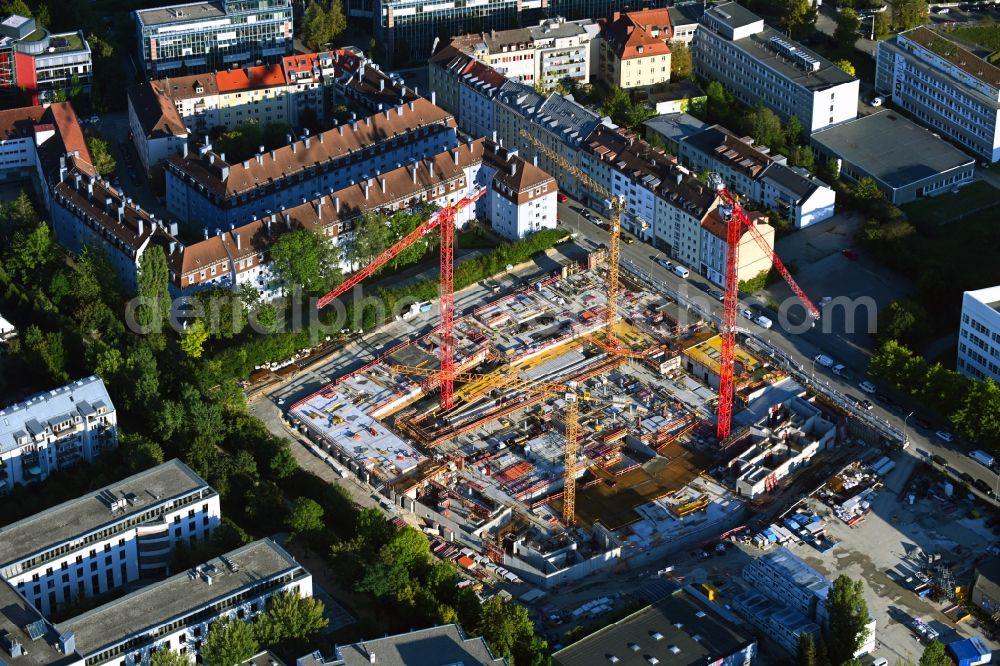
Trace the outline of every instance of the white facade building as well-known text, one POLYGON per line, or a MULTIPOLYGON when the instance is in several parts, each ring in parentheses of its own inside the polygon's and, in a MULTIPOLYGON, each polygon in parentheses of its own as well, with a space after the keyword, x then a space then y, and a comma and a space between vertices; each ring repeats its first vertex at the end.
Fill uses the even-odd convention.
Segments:
POLYGON ((1000 285, 975 291, 971 291, 963 293, 961 321, 959 331, 959 343, 956 370, 979 381, 989 377, 1000 384, 1000 285))
POLYGON ((163 576, 167 571, 176 544, 191 546, 206 539, 220 523, 219 495, 181 461, 172 460, 87 495, 64 503, 0 529, 0 575, 45 616, 49 616, 58 608, 114 590, 143 578, 163 576))
POLYGON ((790 40, 782 33, 766 25, 762 19, 734 2, 729 2, 711 7, 702 15, 701 26, 693 39, 693 61, 695 74, 707 81, 717 80, 741 102, 751 106, 760 101, 784 119, 796 115, 809 132, 852 119, 857 116, 859 81, 823 57, 790 40))
POLYGON ((892 39, 878 42, 876 53, 876 90, 889 95, 894 103, 914 116, 921 122, 960 144, 976 155, 990 162, 1000 161, 1000 69, 943 35, 923 25, 901 33, 892 39))
POLYGON ((293 557, 269 538, 246 545, 190 570, 144 587, 127 595, 54 626, 59 636, 73 636, 73 656, 80 660, 72 666, 97 666, 103 664, 147 665, 154 650, 167 649, 196 657, 212 623, 223 617, 249 621, 266 609, 268 599, 282 591, 305 597, 312 597, 312 576, 293 557))
POLYGON ((116 410, 101 379, 95 375, 35 396, 0 410, 0 480, 5 491, 16 486, 42 480, 57 470, 70 468, 82 461, 91 461, 106 451, 117 447, 116 410))
POLYGON ((491 141, 486 150, 480 170, 489 186, 489 217, 493 230, 506 239, 519 239, 545 228, 555 228, 557 221, 557 185, 554 178, 533 164, 519 159, 516 150, 503 149, 491 141))

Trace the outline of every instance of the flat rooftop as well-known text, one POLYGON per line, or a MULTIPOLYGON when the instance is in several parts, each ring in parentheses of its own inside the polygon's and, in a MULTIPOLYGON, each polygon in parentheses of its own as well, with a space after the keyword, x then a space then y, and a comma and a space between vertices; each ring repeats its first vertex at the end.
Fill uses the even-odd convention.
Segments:
POLYGON ((991 308, 1000 313, 1000 285, 977 290, 965 292, 965 296, 991 308))
POLYGON ((36 609, 18 594, 16 590, 4 581, 0 580, 0 635, 10 640, 19 642, 25 650, 22 656, 12 659, 6 648, 0 655, 0 661, 25 666, 49 666, 80 662, 73 656, 66 657, 57 647, 58 634, 36 609), (29 631, 29 625, 40 637, 33 640, 29 631))
POLYGON ((174 459, 79 498, 70 500, 0 529, 0 564, 6 564, 24 559, 72 539, 98 530, 174 498, 186 495, 201 488, 211 490, 208 484, 183 463, 174 459), (110 493, 119 498, 134 497, 133 503, 126 502, 123 508, 113 513, 105 499, 110 493))
POLYGON ((719 22, 733 29, 743 28, 763 19, 759 16, 735 2, 728 2, 708 8, 705 12, 719 22))
POLYGON ((733 42, 752 58, 775 70, 785 78, 811 91, 823 90, 857 80, 819 54, 804 47, 800 44, 791 40, 782 33, 765 24, 763 31, 733 42), (780 54, 770 42, 774 37, 794 46, 796 53, 803 55, 819 63, 819 68, 815 71, 807 70, 790 62, 786 56, 780 54))
POLYGON ((153 26, 196 21, 223 17, 227 15, 224 6, 221 2, 197 2, 195 3, 168 6, 136 11, 137 16, 142 25, 153 26))
POLYGON ((440 666, 444 664, 462 664, 466 666, 504 666, 508 663, 503 657, 495 657, 481 637, 467 638, 458 625, 450 624, 410 632, 338 647, 334 656, 325 660, 318 651, 298 660, 304 666, 366 666, 374 662, 382 666, 440 666))
POLYGON ((213 604, 282 576, 309 575, 285 550, 268 538, 245 545, 199 567, 200 572, 187 571, 153 584, 57 625, 57 633, 75 632, 77 653, 85 657, 98 653, 132 637, 145 636, 160 626, 180 620, 213 604))
POLYGON ((924 26, 920 26, 899 34, 899 37, 913 42, 936 54, 970 76, 996 88, 1000 88, 1000 68, 977 56, 972 52, 938 33, 924 26))
POLYGON ((693 664, 711 664, 737 653, 754 642, 750 635, 737 630, 738 620, 709 602, 689 588, 677 588, 659 601, 555 653, 552 659, 557 666, 607 666, 613 656, 617 658, 614 662, 620 666, 647 666, 653 662, 668 666, 689 666, 693 664))
POLYGON ((936 137, 928 130, 912 122, 896 112, 887 110, 817 131, 812 136, 812 141, 827 152, 837 156, 892 188, 900 188, 953 169, 974 165, 974 159, 945 141, 936 137))

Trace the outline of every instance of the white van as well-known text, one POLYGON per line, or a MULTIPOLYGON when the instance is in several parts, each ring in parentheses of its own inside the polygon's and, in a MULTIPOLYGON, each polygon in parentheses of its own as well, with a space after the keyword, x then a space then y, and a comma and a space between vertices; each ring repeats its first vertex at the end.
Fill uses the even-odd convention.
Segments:
POLYGON ((679 264, 674 266, 673 270, 675 274, 684 279, 689 278, 690 272, 687 268, 679 264))
POLYGON ((774 323, 768 317, 761 315, 756 318, 755 322, 762 327, 766 329, 770 329, 774 323))

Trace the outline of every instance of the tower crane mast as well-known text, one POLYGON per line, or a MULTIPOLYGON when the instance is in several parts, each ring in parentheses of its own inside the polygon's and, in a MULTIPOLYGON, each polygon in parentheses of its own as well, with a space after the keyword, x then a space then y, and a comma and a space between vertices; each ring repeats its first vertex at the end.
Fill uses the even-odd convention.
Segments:
POLYGON ((757 229, 752 220, 746 215, 737 197, 731 194, 718 172, 709 175, 709 184, 716 190, 723 201, 720 211, 726 224, 725 290, 721 333, 722 339, 720 365, 720 376, 716 434, 720 443, 728 439, 731 433, 732 417, 734 398, 734 382, 738 295, 738 284, 737 273, 739 250, 744 229, 758 245, 788 284, 814 321, 820 319, 820 312, 795 281, 783 263, 757 229))

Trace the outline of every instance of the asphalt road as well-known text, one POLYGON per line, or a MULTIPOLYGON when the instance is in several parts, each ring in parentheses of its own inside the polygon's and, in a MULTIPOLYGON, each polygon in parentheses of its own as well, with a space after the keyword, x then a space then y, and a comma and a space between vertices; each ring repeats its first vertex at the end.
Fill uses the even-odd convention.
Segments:
MULTIPOLYGON (((875 404, 869 415, 884 421, 894 428, 903 432, 909 444, 906 453, 928 462, 934 454, 946 459, 945 469, 955 477, 967 473, 974 479, 982 479, 993 488, 1000 488, 1000 476, 968 457, 967 452, 977 447, 964 445, 957 441, 947 443, 934 436, 938 428, 948 430, 948 424, 933 424, 928 430, 918 427, 916 422, 922 415, 915 411, 910 419, 905 417, 913 410, 905 406, 889 406, 877 401, 874 396, 865 394, 857 385, 866 378, 867 367, 852 366, 846 362, 849 381, 814 362, 817 355, 824 354, 839 362, 840 357, 847 359, 857 355, 849 353, 853 344, 845 340, 843 330, 838 328, 838 317, 829 317, 833 325, 826 325, 823 319, 813 328, 801 333, 782 330, 779 317, 769 314, 776 326, 769 331, 742 319, 740 325, 752 331, 757 337, 780 351, 817 384, 827 387, 847 396, 869 399, 875 404)), ((663 253, 648 244, 637 241, 631 244, 621 243, 620 250, 622 263, 629 263, 680 293, 700 296, 695 302, 699 309, 706 310, 717 319, 721 319, 721 304, 697 288, 718 288, 692 271, 689 279, 683 279, 656 263, 654 259, 664 257, 663 253)), ((597 244, 609 242, 608 231, 583 218, 578 211, 580 204, 570 201, 559 205, 559 220, 566 226, 580 235, 577 242, 586 245, 588 240, 597 244)), ((760 307, 761 303, 752 299, 742 299, 745 304, 760 307)))

